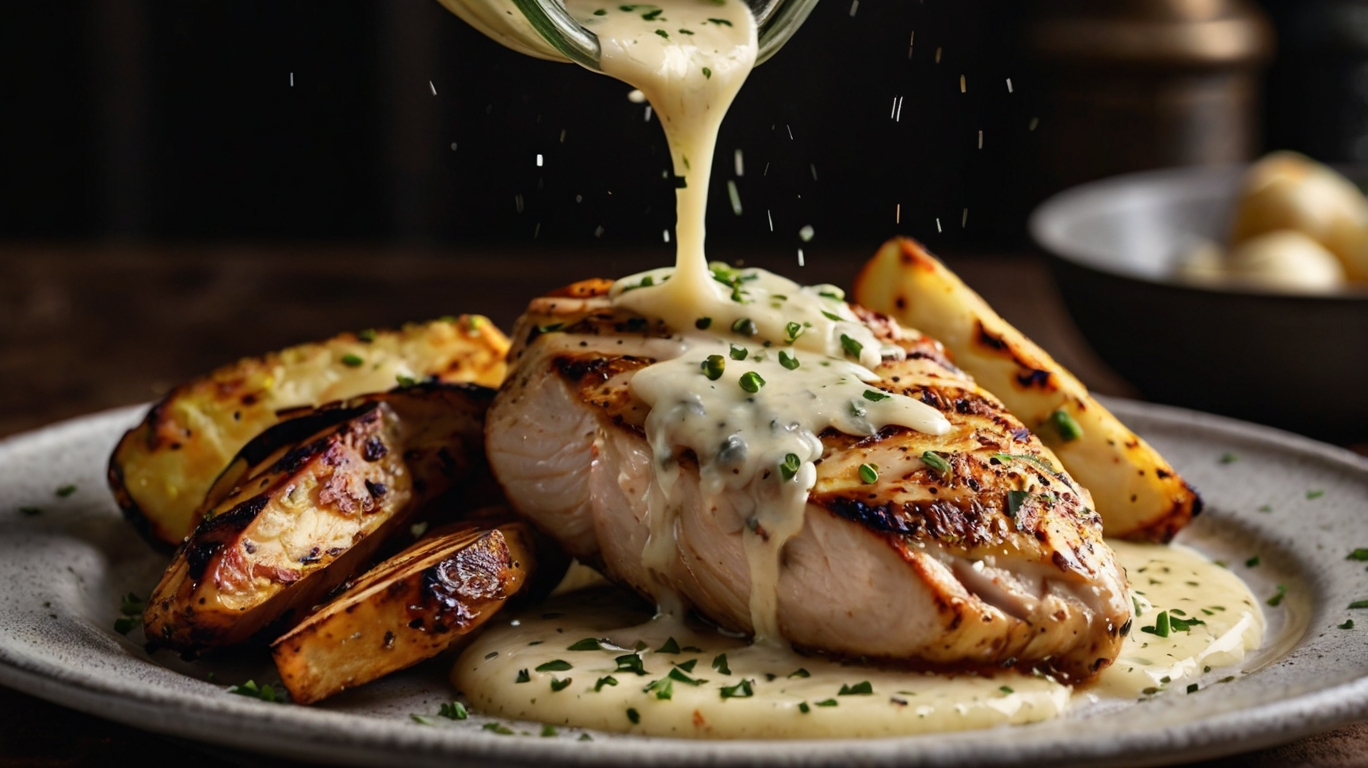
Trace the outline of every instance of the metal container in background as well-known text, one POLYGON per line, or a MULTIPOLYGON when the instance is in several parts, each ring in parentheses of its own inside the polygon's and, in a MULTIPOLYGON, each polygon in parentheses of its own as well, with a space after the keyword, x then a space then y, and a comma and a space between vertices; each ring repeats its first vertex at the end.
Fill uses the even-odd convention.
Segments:
POLYGON ((1260 151, 1260 95, 1263 71, 1275 48, 1273 29, 1261 11, 1248 0, 1038 0, 1026 32, 1026 47, 1042 78, 1041 141, 1035 184, 1037 193, 1051 192, 1086 181, 1132 171, 1179 165, 1218 165, 1246 161, 1260 151))

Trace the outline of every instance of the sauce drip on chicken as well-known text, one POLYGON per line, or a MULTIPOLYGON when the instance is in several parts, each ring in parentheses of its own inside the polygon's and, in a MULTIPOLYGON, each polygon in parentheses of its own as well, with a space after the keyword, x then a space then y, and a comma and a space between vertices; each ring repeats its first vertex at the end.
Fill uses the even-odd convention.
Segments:
POLYGON ((687 451, 697 459, 704 479, 703 497, 710 500, 725 490, 749 494, 753 502, 744 537, 751 582, 750 619, 757 641, 780 641, 776 594, 780 551, 802 527, 807 496, 816 481, 815 463, 824 451, 817 434, 830 427, 851 435, 871 436, 890 424, 942 435, 950 426, 938 412, 919 401, 869 388, 879 377, 870 370, 901 349, 881 344, 848 307, 835 287, 806 288, 762 270, 735 271, 707 264, 704 248, 706 201, 716 140, 722 119, 755 62, 757 50, 755 18, 740 0, 675 2, 662 6, 625 6, 573 0, 566 7, 600 37, 602 71, 639 88, 650 101, 665 130, 677 179, 677 253, 675 266, 619 280, 611 292, 613 305, 680 330, 675 353, 638 373, 631 382, 632 393, 651 409, 644 428, 656 459, 646 512, 650 534, 643 552, 644 571, 651 575, 651 592, 664 612, 679 611, 675 588, 664 575, 677 547, 674 532, 681 508, 669 501, 678 475, 677 455, 687 451))

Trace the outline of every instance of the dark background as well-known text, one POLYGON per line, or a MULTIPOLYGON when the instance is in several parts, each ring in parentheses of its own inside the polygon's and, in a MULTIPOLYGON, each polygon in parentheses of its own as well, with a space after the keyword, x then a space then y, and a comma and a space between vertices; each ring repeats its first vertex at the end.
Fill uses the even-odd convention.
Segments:
MULTIPOLYGON (((662 134, 625 95, 628 87, 579 68, 522 57, 487 40, 431 0, 42 0, 6 3, 0 49, 0 240, 130 238, 166 241, 349 241, 445 244, 484 242, 594 244, 597 227, 604 245, 661 245, 661 231, 673 224, 673 188, 658 174, 668 163, 662 134)), ((1019 0, 865 0, 852 17, 849 0, 826 0, 781 54, 752 74, 719 140, 710 229, 714 241, 792 250, 804 224, 816 228, 815 249, 834 242, 874 245, 898 231, 923 238, 937 246, 1019 244, 1025 214, 1033 200, 1028 168, 1040 134, 1029 129, 1038 112, 1033 81, 1016 43, 1027 5, 1019 0), (736 148, 744 152, 745 177, 737 179, 745 213, 735 216, 725 198, 736 148), (893 117, 895 97, 904 100, 900 121, 893 117)))
MULTIPOLYGON (((431 0, 17 0, 7 3, 0 31, 0 241, 123 239, 170 242, 356 242, 449 246, 467 243, 658 248, 674 214, 663 136, 621 84, 572 66, 524 58, 485 39, 431 0)), ((780 55, 756 71, 739 98, 719 143, 710 226, 714 243, 786 251, 799 247, 798 229, 810 223, 818 234, 808 252, 843 243, 869 248, 897 231, 947 250, 1021 248, 1026 214, 1052 187, 1039 173, 1040 151, 1052 128, 1040 81, 1021 45, 1024 27, 1050 0, 865 0, 852 17, 850 0, 825 0, 780 55), (744 152, 743 215, 734 216, 725 196, 737 148, 744 152)), ((1269 145, 1306 149, 1326 161, 1368 157, 1368 118, 1344 104, 1368 99, 1363 3, 1323 0, 1264 0, 1284 42, 1266 94, 1269 145)))

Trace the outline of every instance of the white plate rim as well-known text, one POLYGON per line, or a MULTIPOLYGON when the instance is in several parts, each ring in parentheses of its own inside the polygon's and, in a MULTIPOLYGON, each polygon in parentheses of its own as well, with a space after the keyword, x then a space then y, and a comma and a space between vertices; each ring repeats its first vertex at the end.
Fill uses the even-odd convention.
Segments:
MULTIPOLYGON (((1278 744, 1368 716, 1368 676, 1356 677, 1334 686, 1153 731, 1113 734, 1103 738, 1034 738, 1033 726, 928 736, 850 741, 689 741, 606 735, 590 742, 569 745, 562 741, 500 737, 448 728, 424 727, 301 707, 282 707, 230 696, 199 701, 183 695, 97 678, 81 670, 55 668, 39 659, 16 654, 0 630, 0 684, 76 709, 146 730, 285 757, 356 764, 423 765, 498 764, 505 765, 773 765, 777 766, 860 765, 1032 765, 1046 760, 1060 764, 1150 765, 1220 756, 1278 744)), ((1347 451, 1277 430, 1177 408, 1108 398, 1106 404, 1124 420, 1198 432, 1233 443, 1275 445, 1290 455, 1313 459, 1355 475, 1368 487, 1368 460, 1347 451)), ((0 464, 17 453, 80 441, 94 431, 134 423, 146 409, 145 404, 81 417, 0 441, 0 464)))

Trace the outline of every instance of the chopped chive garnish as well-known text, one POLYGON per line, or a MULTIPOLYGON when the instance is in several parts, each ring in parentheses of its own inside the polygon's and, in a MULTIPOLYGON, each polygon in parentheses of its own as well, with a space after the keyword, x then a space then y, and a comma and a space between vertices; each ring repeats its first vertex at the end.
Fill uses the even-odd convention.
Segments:
POLYGON ((1368 608, 1368 600, 1357 600, 1350 603, 1348 607, 1351 609, 1359 609, 1368 608))
POLYGON ((455 720, 464 720, 468 718, 468 710, 462 702, 456 701, 442 704, 439 709, 438 716, 448 719, 455 720))
POLYGON ((554 737, 558 735, 556 727, 549 724, 544 724, 539 735, 542 737, 554 737))
POLYGON ((1141 631, 1163 638, 1169 637, 1172 628, 1170 616, 1166 610, 1157 615, 1155 625, 1141 627, 1141 631))
POLYGON ((1229 464, 1234 463, 1239 460, 1239 457, 1235 454, 1231 452, 1226 452, 1221 456, 1220 461, 1221 464, 1229 464))
POLYGON ((706 330, 712 325, 712 318, 708 317, 700 317, 695 323, 695 327, 700 330, 706 330))
POLYGON ((667 640, 660 648, 656 649, 655 653, 670 654, 678 654, 681 652, 677 641, 671 635, 667 640))
POLYGON ((1325 494, 1324 490, 1317 489, 1315 490, 1308 490, 1306 493, 1306 499, 1311 500, 1317 499, 1321 497, 1325 494))
POLYGON ((741 376, 738 383, 743 390, 752 394, 756 393, 764 386, 766 382, 758 373, 752 371, 746 373, 741 376))
POLYGON ((125 616, 141 616, 146 608, 146 604, 136 593, 128 592, 121 597, 119 612, 125 616))
POLYGON ((752 697, 754 693, 751 681, 747 679, 744 679, 734 686, 725 686, 720 689, 721 699, 738 698, 745 698, 752 697))
POLYGON ((1009 695, 1014 693, 1014 689, 1009 686, 1004 685, 999 687, 999 691, 1005 694, 1009 695))
POLYGON ((1044 470, 1053 474, 1057 471, 1052 465, 1037 456, 1025 454, 994 453, 992 458, 1001 462, 1008 462, 1017 459, 1024 460, 1032 463, 1044 470))
POLYGON ((692 659, 685 662, 676 664, 676 668, 686 672, 691 673, 696 665, 698 660, 696 659, 692 659))
POLYGON ((405 388, 416 386, 419 382, 416 378, 402 374, 396 374, 396 382, 400 387, 405 388))
POLYGON ((1195 618, 1187 619, 1178 618, 1172 615, 1179 612, 1174 610, 1169 612, 1169 623, 1172 631, 1180 631, 1189 632, 1193 626, 1206 624, 1203 620, 1195 618))
POLYGON ((789 322, 786 326, 786 332, 789 343, 795 342, 805 331, 802 325, 796 322, 789 322))
POLYGON ((23 515, 29 517, 35 517, 40 515, 44 512, 41 508, 33 506, 19 506, 19 512, 23 515))
POLYGON ((848 322, 846 319, 834 313, 828 312, 822 309, 821 313, 827 318, 835 322, 848 322))
POLYGON ((643 688, 643 692, 654 692, 656 700, 672 700, 673 686, 672 680, 667 677, 652 682, 643 688))
POLYGON ((732 331, 741 335, 749 337, 755 336, 759 331, 754 321, 748 318, 740 318, 734 322, 731 328, 732 331))
POLYGON ((640 714, 635 708, 628 708, 626 711, 626 715, 630 722, 634 724, 640 724, 640 714))
POLYGON ((515 681, 515 683, 526 683, 530 682, 530 675, 527 669, 520 669, 517 674, 515 681))
POLYGON ((810 677, 810 673, 804 668, 799 668, 793 672, 788 675, 788 678, 806 678, 810 677))
POLYGON ((353 368, 362 366, 364 364, 364 360, 359 355, 348 353, 341 358, 341 362, 345 365, 353 368))
POLYGON ((1198 683, 1190 683, 1186 688, 1186 693, 1191 694, 1198 691, 1200 687, 1198 683))
POLYGON ((1346 630, 1354 628, 1354 621, 1351 619, 1349 619, 1344 622, 1336 626, 1340 629, 1344 629, 1346 630))
POLYGON ((624 672, 632 672, 638 675, 643 675, 647 674, 641 656, 635 653, 615 657, 615 662, 617 666, 615 671, 624 672))
POLYGON ((1029 493, 1025 491, 1014 490, 1007 493, 1007 514, 1011 517, 1015 518, 1030 497, 1029 493))
POLYGON ((595 638, 585 638, 569 646, 566 650, 575 651, 585 651, 604 650, 600 640, 595 638))
POLYGON ((722 674, 727 675, 733 674, 729 668, 726 654, 720 654, 713 659, 711 663, 712 668, 722 674))
POLYGON ((862 395, 864 399, 873 402, 877 402, 889 399, 893 396, 877 390, 866 390, 862 395))
POLYGON ((879 475, 878 469, 876 465, 868 463, 862 463, 858 469, 858 473, 861 480, 864 484, 872 484, 878 481, 879 475))
POLYGON ((748 349, 744 347, 740 347, 736 345, 730 345, 730 352, 729 352, 731 359, 739 361, 746 360, 749 355, 748 349))
POLYGON ((1076 420, 1067 412, 1061 409, 1051 414, 1050 421, 1062 439, 1067 443, 1083 437, 1083 430, 1076 420))
POLYGON ((708 67, 703 67, 702 72, 706 79, 710 79, 712 74, 712 70, 708 67))
POLYGON ((699 678, 693 678, 687 675, 679 665, 671 669, 667 676, 669 679, 693 686, 697 686, 706 683, 707 680, 699 678))
POLYGON ((284 694, 280 693, 270 684, 259 685, 252 679, 241 685, 232 686, 227 689, 227 693, 249 697, 272 703, 287 703, 284 694))
POLYGON ((922 454, 921 459, 927 466, 938 474, 944 476, 950 473, 951 467, 947 461, 937 453, 928 450, 922 454))
POLYGON ((612 675, 598 678, 595 684, 594 689, 595 692, 600 692, 605 685, 610 686, 618 686, 618 681, 612 675))
POLYGON ((801 702, 798 706, 799 711, 804 714, 808 714, 810 712, 810 708, 807 702, 801 702))
POLYGON ((838 706, 837 699, 831 698, 823 701, 814 702, 815 706, 822 707, 833 707, 838 706))
POLYGON ((539 672, 560 671, 566 671, 572 669, 573 665, 563 660, 557 659, 541 664, 534 669, 539 672))
POLYGON ((843 684, 838 692, 838 696, 855 695, 871 695, 873 692, 872 684, 868 681, 863 681, 852 686, 843 684))
POLYGON ((558 692, 566 688, 572 683, 573 679, 568 677, 562 680, 553 676, 550 685, 551 690, 554 692, 558 692))
POLYGON ((73 484, 67 484, 69 485, 64 485, 56 489, 55 495, 60 498, 67 498, 76 492, 77 486, 73 484))
MULTIPOLYGON (((1286 591, 1285 585, 1279 584, 1276 588, 1275 594, 1266 600, 1266 604, 1273 607, 1279 606, 1285 597, 1286 591)), ((1365 607, 1368 607, 1368 601, 1365 601, 1365 607)))
POLYGON ((356 333, 356 337, 361 341, 366 343, 370 343, 374 341, 376 337, 376 331, 373 329, 365 329, 356 333))
POLYGON ((792 480, 795 477, 801 466, 801 461, 797 455, 791 453, 786 455, 784 460, 779 466, 782 478, 786 481, 792 480))
POLYGON ((788 370, 796 370, 800 365, 799 360, 793 355, 782 349, 778 355, 778 359, 782 367, 788 370))
POLYGON ((1347 556, 1346 560, 1361 561, 1368 561, 1368 548, 1356 548, 1347 556))
POLYGON ((849 355, 859 359, 863 349, 863 345, 846 334, 842 334, 840 338, 842 349, 849 355))
POLYGON ((710 355, 707 359, 702 362, 700 367, 708 379, 714 381, 719 380, 724 373, 726 364, 725 359, 720 355, 710 355))

